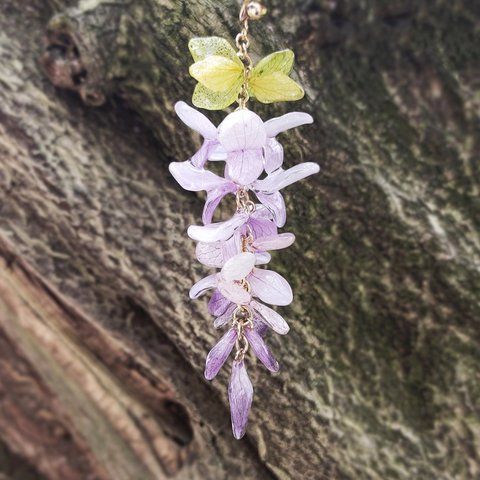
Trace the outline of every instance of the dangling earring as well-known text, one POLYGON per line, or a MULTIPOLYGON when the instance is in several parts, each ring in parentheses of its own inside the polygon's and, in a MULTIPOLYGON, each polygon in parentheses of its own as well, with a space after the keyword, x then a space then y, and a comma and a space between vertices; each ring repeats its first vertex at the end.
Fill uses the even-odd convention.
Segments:
POLYGON ((189 226, 188 235, 197 242, 196 255, 201 264, 219 270, 197 282, 190 291, 190 298, 195 299, 211 290, 208 310, 215 318, 213 324, 216 329, 227 328, 225 333, 206 356, 205 377, 212 381, 235 348, 228 391, 233 433, 238 440, 244 435, 253 398, 253 387, 246 370, 247 354, 249 348, 269 371, 278 372, 279 366, 263 339, 269 328, 281 336, 289 332, 289 326, 277 312, 265 304, 284 306, 292 303, 293 295, 288 282, 276 272, 262 267, 270 262, 270 251, 288 247, 296 240, 292 233, 277 233, 286 221, 286 208, 280 189, 319 171, 319 165, 311 162, 303 163, 286 170, 282 168, 283 148, 276 138, 282 132, 314 121, 307 113, 294 112, 263 122, 259 116, 246 107, 251 96, 263 103, 298 100, 304 96, 304 91, 289 75, 293 67, 294 55, 291 50, 277 51, 263 58, 255 67, 249 55, 249 21, 261 18, 267 11, 261 3, 244 1, 240 13, 241 32, 236 37, 237 53, 227 40, 217 37, 195 38, 190 41, 189 48, 195 62, 190 68, 190 74, 198 81, 192 99, 196 107, 212 110, 223 109, 238 101, 238 109, 226 116, 217 129, 207 117, 184 102, 175 104, 176 113, 185 124, 202 135, 204 144, 188 161, 171 163, 168 169, 186 191, 207 191, 202 226, 189 226), (236 209, 231 218, 225 221, 212 223, 214 211, 226 195, 235 195, 236 209), (208 161, 225 161, 224 178, 204 168, 208 161))

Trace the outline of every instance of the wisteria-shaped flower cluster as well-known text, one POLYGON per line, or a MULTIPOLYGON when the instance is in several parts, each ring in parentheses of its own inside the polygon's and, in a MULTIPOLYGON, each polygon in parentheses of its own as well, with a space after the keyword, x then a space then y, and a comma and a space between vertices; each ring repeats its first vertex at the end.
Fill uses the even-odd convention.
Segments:
POLYGON ((203 136, 204 142, 199 151, 188 161, 171 163, 169 169, 173 176, 184 189, 191 191, 207 191, 207 197, 203 215, 203 226, 189 226, 188 235, 197 242, 196 254, 199 261, 206 266, 220 270, 196 283, 190 291, 190 298, 196 299, 208 291, 214 292, 208 304, 209 312, 215 317, 214 326, 220 328, 228 325, 227 331, 209 353, 206 360, 205 376, 209 381, 214 378, 236 346, 228 394, 230 403, 233 434, 238 440, 244 435, 253 398, 253 388, 245 366, 245 355, 249 347, 268 370, 275 372, 280 368, 263 339, 269 328, 281 335, 288 333, 290 327, 279 314, 265 304, 284 306, 292 303, 293 295, 289 283, 279 273, 260 267, 270 262, 270 251, 286 248, 296 240, 292 233, 278 234, 278 229, 286 223, 286 208, 280 189, 319 171, 317 163, 306 162, 286 170, 282 169, 283 159, 283 148, 276 138, 279 133, 295 127, 313 122, 312 117, 305 113, 295 112, 263 122, 259 116, 247 109, 240 109, 228 115, 217 128, 201 113, 180 101, 174 108, 182 121, 203 136), (212 223, 213 215, 221 200, 228 194, 236 195, 237 210, 230 220, 212 223), (225 161, 225 176, 221 177, 203 167, 209 161, 225 161), (260 203, 256 204, 250 199, 250 192, 254 193, 260 203))

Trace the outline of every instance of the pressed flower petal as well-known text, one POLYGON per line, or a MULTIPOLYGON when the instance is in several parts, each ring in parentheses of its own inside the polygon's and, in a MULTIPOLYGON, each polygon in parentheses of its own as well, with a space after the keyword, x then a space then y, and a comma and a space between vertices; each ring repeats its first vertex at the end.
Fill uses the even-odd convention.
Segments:
POLYGON ((225 170, 225 177, 233 181, 239 185, 248 185, 257 180, 263 171, 263 162, 264 162, 262 150, 260 149, 256 149, 254 150, 247 150, 231 152, 228 155, 225 170))
POLYGON ((293 294, 290 286, 286 280, 280 275, 274 271, 255 268, 252 273, 248 276, 248 280, 252 288, 252 293, 266 303, 282 306, 289 305, 293 299, 293 294))
POLYGON ((305 124, 310 124, 314 122, 313 118, 309 114, 301 112, 291 112, 282 116, 271 119, 265 122, 265 126, 267 133, 267 137, 275 137, 280 133, 285 131, 305 124))
POLYGON ((209 154, 208 160, 213 161, 225 161, 227 158, 227 153, 224 148, 219 144, 215 144, 217 145, 213 148, 212 148, 209 154))
POLYGON ((251 299, 251 294, 246 291, 241 285, 233 282, 224 280, 220 274, 218 282, 217 287, 222 295, 226 298, 234 303, 242 305, 248 304, 251 299))
POLYGON ((208 192, 207 197, 203 211, 202 220, 204 224, 210 224, 212 221, 213 215, 216 209, 221 201, 227 194, 232 193, 236 191, 237 187, 232 181, 223 185, 208 192))
POLYGON ((253 329, 245 329, 245 335, 247 339, 252 350, 265 367, 272 372, 278 372, 279 368, 279 363, 273 356, 265 343, 260 335, 253 329))
POLYGON ((248 149, 258 149, 265 146, 267 138, 264 124, 260 117, 252 111, 245 109, 241 109, 229 114, 218 127, 218 139, 227 152, 238 151, 248 149))
POLYGON ((229 301, 229 305, 225 312, 216 318, 213 325, 217 329, 222 327, 226 324, 230 322, 232 319, 233 313, 237 307, 237 305, 230 302, 229 301))
POLYGON ((260 251, 275 250, 286 248, 293 244, 295 240, 295 235, 291 233, 284 233, 282 234, 276 235, 260 238, 254 241, 252 245, 253 248, 260 251))
POLYGON ((243 280, 248 274, 250 274, 255 264, 256 257, 254 253, 248 252, 242 252, 229 259, 225 264, 222 269, 222 277, 227 281, 243 280))
MULTIPOLYGON (((264 337, 268 331, 269 327, 265 322, 261 316, 255 311, 254 312, 253 319, 253 323, 255 331, 261 336, 264 337)), ((251 305, 253 309, 253 305, 251 301, 251 305)))
POLYGON ((187 232, 190 238, 194 240, 209 243, 229 239, 234 234, 235 230, 247 222, 249 215, 247 214, 237 214, 227 221, 209 224, 204 226, 199 226, 193 225, 189 227, 187 232))
POLYGON ((216 376, 230 354, 237 339, 237 332, 233 329, 229 329, 225 334, 211 350, 207 356, 204 374, 207 380, 212 380, 216 376))
POLYGON ((249 414, 253 399, 253 387, 246 370, 244 361, 234 361, 232 368, 232 372, 228 391, 231 414, 232 428, 235 439, 239 439, 243 437, 246 431, 249 414))
POLYGON ((267 193, 281 190, 287 186, 308 176, 319 172, 320 168, 319 165, 313 162, 306 162, 295 166, 287 170, 282 170, 280 169, 274 172, 262 180, 257 180, 253 186, 255 190, 267 193))
POLYGON ((254 238, 259 238, 273 235, 277 234, 277 228, 275 224, 272 219, 272 213, 265 206, 256 204, 256 211, 252 215, 248 221, 248 224, 252 230, 254 238))
POLYGON ((284 226, 286 222, 286 208, 285 203, 283 197, 281 193, 277 191, 277 192, 268 193, 260 192, 256 192, 256 195, 259 201, 271 211, 276 225, 280 228, 284 226))
POLYGON ((180 119, 190 128, 198 132, 206 139, 215 139, 217 136, 217 129, 211 121, 203 114, 197 110, 191 107, 187 103, 180 101, 175 104, 175 110, 180 119))
POLYGON ((193 191, 209 190, 221 187, 231 186, 231 182, 209 171, 195 167, 189 160, 184 162, 172 162, 169 166, 169 170, 178 183, 186 190, 193 191))
POLYGON ((218 290, 215 290, 213 294, 208 303, 208 310, 210 314, 217 317, 223 314, 227 310, 231 303, 231 302, 226 299, 218 290))
POLYGON ((217 274, 212 274, 202 279, 195 284, 194 284, 189 293, 190 299, 195 299, 206 293, 209 290, 216 287, 217 283, 217 274))
POLYGON ((198 168, 203 168, 210 156, 212 151, 218 146, 218 141, 216 140, 205 139, 200 149, 191 157, 191 161, 194 166, 198 168))
POLYGON ((252 301, 250 305, 266 324, 274 331, 279 334, 284 335, 288 333, 290 329, 287 323, 284 318, 272 309, 256 301, 252 301))
POLYGON ((283 163, 284 155, 284 150, 282 145, 274 138, 270 138, 267 143, 267 147, 264 147, 265 167, 265 171, 269 174, 281 167, 283 163))
POLYGON ((258 252, 254 255, 256 256, 256 260, 255 264, 258 265, 263 265, 268 264, 271 260, 271 255, 267 252, 258 252))

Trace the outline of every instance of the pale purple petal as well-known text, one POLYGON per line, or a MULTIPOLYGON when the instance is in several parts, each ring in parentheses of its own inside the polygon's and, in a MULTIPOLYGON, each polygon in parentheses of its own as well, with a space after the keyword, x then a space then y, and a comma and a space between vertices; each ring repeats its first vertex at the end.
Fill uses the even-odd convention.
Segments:
POLYGON ((293 244, 295 240, 295 235, 291 233, 284 233, 282 234, 276 235, 260 238, 253 242, 252 246, 255 250, 262 251, 276 250, 286 248, 293 244))
POLYGON ((267 139, 264 123, 258 115, 251 111, 246 109, 241 109, 229 114, 218 127, 218 138, 220 143, 227 152, 238 151, 249 149, 257 149, 265 146, 267 139))
POLYGON ((271 211, 276 225, 281 228, 285 225, 286 221, 286 208, 283 196, 279 191, 270 193, 256 192, 256 195, 259 201, 271 211))
POLYGON ((301 112, 291 112, 279 117, 274 118, 265 122, 265 126, 268 138, 275 137, 280 133, 285 131, 305 124, 310 124, 314 122, 313 118, 309 114, 301 112))
POLYGON ((246 291, 240 284, 232 282, 227 281, 223 279, 219 276, 217 287, 222 295, 226 298, 232 302, 240 305, 244 305, 249 303, 251 299, 251 294, 246 291))
MULTIPOLYGON (((266 334, 269 328, 268 326, 260 315, 254 310, 253 321, 254 328, 255 330, 260 336, 264 337, 266 334)), ((251 301, 251 306, 253 307, 252 303, 251 301)))
POLYGON ((214 147, 212 147, 209 153, 208 160, 213 161, 225 161, 227 157, 227 153, 223 146, 218 143, 216 143, 214 147))
POLYGON ((284 155, 284 150, 281 144, 275 139, 269 139, 266 147, 264 147, 265 171, 269 174, 281 167, 283 163, 284 155))
POLYGON ((212 151, 218 146, 218 140, 213 140, 205 139, 200 149, 191 157, 191 161, 194 166, 199 168, 203 168, 207 161, 210 157, 212 155, 212 151))
POLYGON ((284 335, 288 333, 290 329, 287 323, 284 318, 272 309, 256 301, 252 301, 250 305, 266 324, 274 331, 279 334, 284 335))
POLYGON ((232 237, 236 229, 240 227, 247 222, 249 215, 247 214, 235 214, 230 220, 222 222, 214 223, 203 226, 197 226, 193 225, 188 228, 187 232, 190 238, 194 240, 209 243, 228 239, 232 237))
POLYGON ((177 182, 186 190, 193 191, 210 190, 212 189, 231 187, 232 183, 217 175, 212 172, 196 167, 189 161, 183 162, 172 162, 169 166, 169 170, 177 182))
POLYGON ((257 149, 253 150, 249 150, 230 152, 228 155, 225 168, 225 177, 233 181, 239 185, 248 185, 257 180, 263 171, 264 165, 263 153, 261 149, 257 149))
POLYGON ((263 265, 268 264, 271 260, 271 255, 267 252, 258 252, 254 255, 256 256, 256 260, 255 264, 258 265, 263 265))
POLYGON ((238 281, 243 279, 252 272, 253 266, 254 268, 256 258, 254 253, 248 252, 242 252, 229 259, 225 264, 222 269, 222 275, 225 280, 230 282, 236 280, 238 281))
POLYGON ((189 293, 190 299, 195 299, 206 293, 209 290, 216 287, 217 283, 217 274, 213 274, 201 279, 198 283, 194 284, 189 293))
POLYGON ((248 276, 248 280, 252 288, 252 293, 266 303, 281 306, 289 305, 293 299, 293 294, 290 286, 286 280, 279 274, 270 270, 259 269, 255 268, 252 273, 248 276))
POLYGON ((212 221, 213 215, 216 209, 221 201, 227 194, 236 192, 237 186, 233 182, 229 182, 221 186, 212 190, 208 191, 202 217, 203 224, 210 224, 212 221))
POLYGON ((257 180, 253 186, 254 190, 267 193, 278 191, 293 183, 313 174, 318 173, 320 169, 319 165, 313 162, 306 162, 295 166, 287 170, 280 169, 267 176, 264 180, 257 180))
POLYGON ((243 437, 246 431, 249 414, 253 399, 253 387, 246 370, 244 361, 234 361, 232 368, 232 372, 228 391, 231 414, 232 428, 235 439, 239 439, 243 437))
POLYGON ((211 350, 207 356, 204 374, 207 380, 212 380, 218 373, 230 354, 237 339, 237 332, 233 329, 229 329, 225 334, 211 350))
POLYGON ((277 228, 272 218, 272 213, 267 208, 262 205, 256 205, 256 210, 249 219, 248 224, 252 230, 254 238, 259 238, 273 235, 277 234, 277 228))
POLYGON ((279 363, 273 356, 265 343, 260 335, 255 330, 246 328, 245 331, 245 335, 247 339, 252 350, 265 367, 272 372, 278 372, 279 368, 279 363))
POLYGON ((240 250, 240 237, 237 235, 233 235, 228 241, 219 241, 211 243, 199 242, 196 248, 196 255, 198 260, 203 264, 209 267, 218 268, 222 268, 228 259, 229 259, 236 255, 240 250))
POLYGON ((219 291, 215 290, 213 294, 208 303, 208 310, 210 314, 217 317, 223 314, 228 308, 230 306, 231 302, 221 295, 219 291))
POLYGON ((180 101, 175 104, 175 110, 180 119, 189 127, 202 135, 206 139, 215 139, 217 136, 217 129, 209 119, 203 114, 197 110, 191 107, 183 101, 180 101))
POLYGON ((215 319, 214 323, 214 327, 218 329, 219 328, 220 328, 231 321, 234 312, 237 307, 237 305, 230 302, 229 301, 229 305, 226 311, 215 319))

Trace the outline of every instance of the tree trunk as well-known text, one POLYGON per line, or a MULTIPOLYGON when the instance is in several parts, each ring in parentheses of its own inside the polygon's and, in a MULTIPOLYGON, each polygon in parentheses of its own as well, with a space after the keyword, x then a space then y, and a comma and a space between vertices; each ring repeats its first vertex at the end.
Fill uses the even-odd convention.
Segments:
MULTIPOLYGON (((268 0, 269 16, 252 26, 252 50, 257 57, 288 46, 297 53, 296 75, 308 94, 300 104, 251 105, 264 118, 294 110, 311 112, 317 123, 282 136, 288 166, 307 160, 319 161, 322 173, 287 191, 288 229, 298 237, 294 247, 273 257, 273 266, 293 283, 295 302, 283 311, 293 329, 287 337, 268 339, 282 366, 281 373, 272 377, 259 367, 251 368, 256 395, 247 436, 239 442, 231 437, 226 389, 228 373, 224 370, 212 384, 203 380, 204 357, 219 335, 213 328, 204 301, 190 302, 187 288, 207 272, 194 260, 194 244, 184 234, 188 225, 200 223, 202 196, 182 191, 166 170, 170 161, 187 159, 200 143, 174 115, 173 106, 178 99, 189 101, 195 82, 188 75, 188 38, 213 34, 231 39, 237 31, 238 2, 147 0, 2 0, 0 7, 0 441, 0 478, 66 480, 232 479, 474 479, 480 477, 480 355, 478 330, 480 285, 479 141, 480 7, 466 0, 326 1, 268 0)), ((208 115, 217 123, 225 113, 208 115)))

